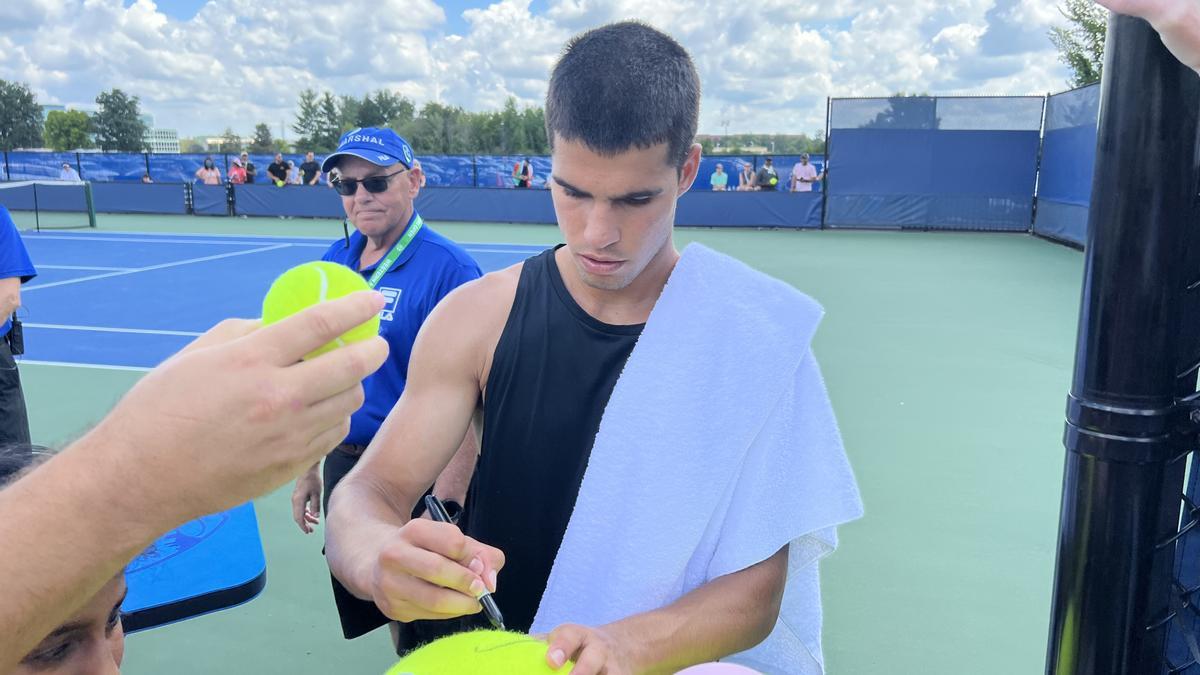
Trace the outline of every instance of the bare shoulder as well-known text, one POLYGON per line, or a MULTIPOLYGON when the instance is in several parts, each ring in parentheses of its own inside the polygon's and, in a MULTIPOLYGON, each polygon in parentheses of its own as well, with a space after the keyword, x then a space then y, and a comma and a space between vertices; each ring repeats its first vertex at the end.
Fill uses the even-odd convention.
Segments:
POLYGON ((435 350, 444 358, 456 361, 458 368, 467 367, 482 386, 485 375, 490 368, 492 354, 506 323, 514 301, 523 263, 489 273, 480 278, 462 285, 444 297, 426 320, 420 331, 417 349, 422 352, 435 350))

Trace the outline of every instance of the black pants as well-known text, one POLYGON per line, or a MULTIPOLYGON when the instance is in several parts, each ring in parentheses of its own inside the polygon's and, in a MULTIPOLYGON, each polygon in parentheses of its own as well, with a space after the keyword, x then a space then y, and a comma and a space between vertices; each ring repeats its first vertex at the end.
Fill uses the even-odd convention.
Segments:
POLYGON ((8 344, 4 339, 0 339, 0 446, 11 444, 30 444, 30 434, 26 407, 17 366, 8 344))
MULTIPOLYGON (((391 622, 372 602, 359 599, 352 594, 331 574, 332 589, 344 637, 348 639, 356 638, 391 622)), ((400 641, 396 651, 401 655, 420 645, 446 635, 475 627, 486 627, 486 622, 480 622, 478 617, 465 617, 461 619, 446 621, 418 621, 400 625, 400 641)), ((326 457, 323 468, 323 503, 327 519, 330 495, 336 484, 352 470, 361 456, 336 449, 326 457)), ((421 511, 423 507, 419 500, 416 510, 421 511)))

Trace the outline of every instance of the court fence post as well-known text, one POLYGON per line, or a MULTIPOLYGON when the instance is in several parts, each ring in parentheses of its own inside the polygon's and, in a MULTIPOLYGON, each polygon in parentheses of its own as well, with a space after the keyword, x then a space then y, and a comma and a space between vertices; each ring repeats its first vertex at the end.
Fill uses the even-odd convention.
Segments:
POLYGON ((1046 670, 1051 675, 1138 675, 1164 673, 1164 639, 1173 619, 1173 567, 1186 459, 1194 445, 1200 411, 1190 412, 1186 398, 1195 391, 1200 334, 1200 233, 1196 193, 1200 164, 1196 151, 1200 118, 1200 78, 1172 57, 1146 21, 1114 14, 1109 22, 1075 366, 1064 437, 1066 455, 1046 670))

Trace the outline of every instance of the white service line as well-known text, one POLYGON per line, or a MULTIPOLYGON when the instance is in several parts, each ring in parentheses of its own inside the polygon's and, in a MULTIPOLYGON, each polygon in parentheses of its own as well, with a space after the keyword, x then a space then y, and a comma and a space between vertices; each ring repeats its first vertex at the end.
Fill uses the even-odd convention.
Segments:
POLYGON ((39 264, 35 266, 40 270, 70 270, 93 271, 129 271, 135 268, 121 267, 83 266, 65 265, 51 265, 39 264))
POLYGON ((115 365, 49 361, 26 359, 17 359, 18 366, 33 365, 60 367, 81 368, 120 371, 147 372, 153 369, 149 367, 123 366, 115 365))
POLYGON ((170 336, 197 337, 204 333, 199 332, 164 330, 106 327, 52 324, 32 323, 23 323, 24 328, 30 328, 79 331, 130 334, 163 335, 170 336))
POLYGON ((36 290, 66 285, 142 272, 164 269, 196 263, 287 248, 293 246, 292 244, 278 244, 272 246, 201 257, 122 271, 88 276, 56 282, 26 286, 21 289, 22 293, 26 293, 36 290))
MULTIPOLYGON (((212 240, 193 239, 176 239, 168 238, 174 235, 165 235, 161 238, 131 237, 80 236, 62 235, 39 235, 31 233, 24 234, 31 234, 30 239, 39 240, 99 241, 168 244, 194 244, 256 246, 263 244, 263 241, 212 240)), ((313 243, 289 241, 289 245, 301 247, 327 248, 329 243, 313 243)))

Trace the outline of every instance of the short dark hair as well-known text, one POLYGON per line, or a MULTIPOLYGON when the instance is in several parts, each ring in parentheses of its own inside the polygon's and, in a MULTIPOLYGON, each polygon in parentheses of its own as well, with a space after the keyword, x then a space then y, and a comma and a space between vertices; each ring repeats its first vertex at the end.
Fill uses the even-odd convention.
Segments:
POLYGON ((572 38, 552 71, 546 98, 545 113, 547 138, 552 148, 556 137, 580 142, 601 155, 615 155, 633 148, 647 148, 664 142, 668 144, 668 160, 678 166, 682 165, 694 141, 697 130, 701 87, 695 66, 688 52, 671 37, 643 23, 628 21, 601 26, 572 38))

